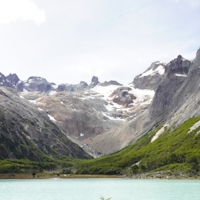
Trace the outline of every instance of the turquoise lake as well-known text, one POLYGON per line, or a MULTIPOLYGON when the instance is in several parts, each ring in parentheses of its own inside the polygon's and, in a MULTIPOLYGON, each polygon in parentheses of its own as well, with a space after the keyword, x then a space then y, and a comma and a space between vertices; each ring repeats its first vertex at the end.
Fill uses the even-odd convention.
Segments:
POLYGON ((100 200, 101 196, 106 199, 111 197, 111 200, 200 200, 200 181, 196 180, 146 180, 124 179, 47 179, 43 180, 0 180, 0 199, 3 200, 100 200))

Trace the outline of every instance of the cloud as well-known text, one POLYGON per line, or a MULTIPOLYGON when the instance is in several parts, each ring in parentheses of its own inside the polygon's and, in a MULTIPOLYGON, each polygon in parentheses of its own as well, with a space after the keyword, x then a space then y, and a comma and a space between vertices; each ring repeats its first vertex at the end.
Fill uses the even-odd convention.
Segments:
POLYGON ((171 0, 171 1, 179 3, 177 2, 182 3, 183 3, 183 2, 188 4, 192 6, 192 7, 196 7, 195 8, 200 6, 200 0, 183 0, 185 1, 179 0, 171 0))
POLYGON ((136 1, 124 0, 126 1, 88 0, 22 0, 0 0, 0 23, 7 23, 19 20, 28 20, 27 24, 10 23, 8 27, 0 24, 1 29, 0 36, 0 53, 1 57, 0 62, 1 69, 3 74, 17 73, 21 79, 26 79, 30 76, 35 75, 44 77, 49 81, 53 81, 57 83, 79 83, 81 80, 90 82, 93 75, 98 76, 100 81, 116 80, 122 83, 128 83, 132 81, 135 76, 141 73, 149 67, 151 63, 158 60, 162 62, 168 62, 176 57, 180 54, 187 59, 193 59, 196 51, 200 43, 200 16, 197 6, 200 1, 178 0, 167 0, 159 1, 155 0, 147 1, 146 0, 136 1), (40 24, 45 21, 45 14, 47 19, 46 24, 39 29, 34 23, 40 24))
POLYGON ((192 6, 197 7, 199 7, 200 5, 200 0, 191 0, 188 2, 190 2, 192 6))
POLYGON ((20 19, 25 20, 30 20, 34 21, 37 25, 39 25, 45 22, 45 11, 39 9, 34 3, 29 0, 5 0, 0 0, 0 23, 9 23, 13 21, 15 22, 15 21, 20 19))

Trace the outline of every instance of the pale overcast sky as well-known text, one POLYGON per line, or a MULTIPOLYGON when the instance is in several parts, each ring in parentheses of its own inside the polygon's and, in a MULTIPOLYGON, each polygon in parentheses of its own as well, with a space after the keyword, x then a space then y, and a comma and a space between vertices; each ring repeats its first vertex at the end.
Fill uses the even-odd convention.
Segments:
POLYGON ((38 76, 45 77, 48 81, 58 83, 78 83, 82 81, 90 82, 93 75, 98 76, 100 81, 116 80, 122 83, 130 83, 136 75, 141 73, 150 66, 153 61, 169 62, 180 54, 184 57, 190 59, 194 58, 197 50, 200 46, 200 0, 0 0, 0 71, 5 75, 12 73, 17 73, 20 79, 25 80, 32 76, 38 76))

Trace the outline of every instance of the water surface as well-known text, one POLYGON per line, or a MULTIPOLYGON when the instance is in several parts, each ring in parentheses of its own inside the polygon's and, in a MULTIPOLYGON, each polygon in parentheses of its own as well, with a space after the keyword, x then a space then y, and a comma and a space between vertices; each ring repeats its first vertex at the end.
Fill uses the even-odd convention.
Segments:
POLYGON ((44 180, 0 180, 0 199, 5 200, 100 200, 101 197, 107 198, 111 197, 111 200, 200 200, 200 181, 194 180, 146 180, 124 179, 48 179, 44 180))

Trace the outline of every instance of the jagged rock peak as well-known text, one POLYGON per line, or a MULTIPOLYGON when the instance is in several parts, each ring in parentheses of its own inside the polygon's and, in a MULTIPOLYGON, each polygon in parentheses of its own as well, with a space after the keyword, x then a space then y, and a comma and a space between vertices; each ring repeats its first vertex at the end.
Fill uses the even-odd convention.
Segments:
POLYGON ((94 76, 93 75, 91 82, 91 84, 87 87, 91 88, 95 87, 98 83, 99 85, 99 82, 98 77, 94 76))
POLYGON ((143 76, 153 75, 157 73, 158 73, 162 75, 164 74, 164 72, 165 64, 160 62, 161 61, 155 61, 157 62, 153 62, 150 66, 151 67, 147 68, 147 70, 143 73, 140 75, 143 76))
POLYGON ((5 86, 5 82, 7 82, 6 77, 4 76, 5 75, 0 72, 0 84, 1 86, 5 86))
POLYGON ((158 61, 154 62, 153 62, 148 69, 141 74, 135 77, 132 83, 137 88, 141 89, 145 89, 156 90, 156 89, 162 80, 165 73, 165 64, 158 61))
POLYGON ((52 88, 53 83, 50 83, 44 78, 36 76, 33 76, 29 77, 27 81, 24 82, 24 89, 28 91, 34 91, 47 92, 51 90, 54 90, 53 86, 52 88))
POLYGON ((168 78, 173 78, 178 76, 179 77, 186 77, 188 73, 191 63, 189 60, 187 60, 180 55, 178 55, 177 58, 171 61, 167 64, 166 69, 166 74, 168 78))
POLYGON ((7 76, 6 76, 1 73, 0 74, 0 85, 3 86, 14 88, 17 88, 17 85, 20 80, 16 74, 10 74, 7 76))
POLYGON ((92 78, 91 84, 98 84, 99 82, 98 77, 94 76, 92 78))
POLYGON ((196 56, 200 56, 200 47, 197 51, 196 56))
POLYGON ((18 74, 13 73, 15 74, 9 74, 6 78, 11 81, 16 83, 20 80, 18 76, 16 75, 18 74))
POLYGON ((83 91, 88 85, 86 82, 82 81, 78 84, 61 84, 57 87, 57 91, 59 92, 64 91, 69 91, 74 92, 79 91, 83 91))
MULTIPOLYGON (((200 47, 197 51, 196 56, 194 60, 194 62, 199 63, 200 63, 200 47)), ((197 67, 199 67, 198 65, 197 67)))
POLYGON ((120 84, 120 83, 116 81, 110 80, 111 81, 106 81, 102 83, 98 84, 102 86, 116 85, 122 86, 122 84, 120 84))
POLYGON ((32 76, 28 78, 27 82, 37 82, 42 81, 46 82, 48 81, 44 78, 37 76, 32 76))

